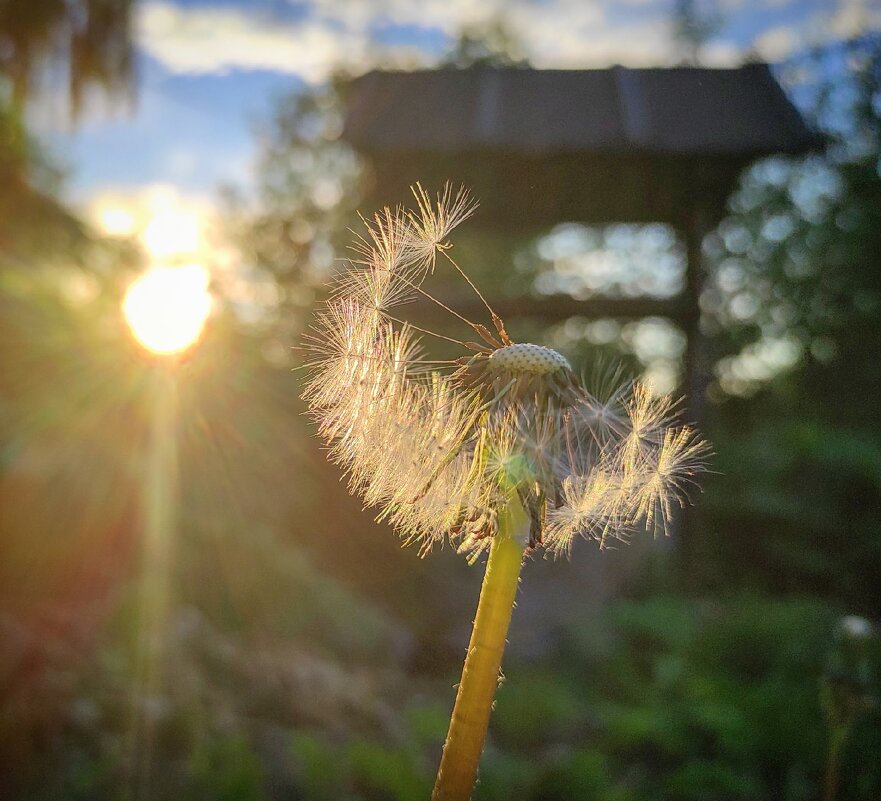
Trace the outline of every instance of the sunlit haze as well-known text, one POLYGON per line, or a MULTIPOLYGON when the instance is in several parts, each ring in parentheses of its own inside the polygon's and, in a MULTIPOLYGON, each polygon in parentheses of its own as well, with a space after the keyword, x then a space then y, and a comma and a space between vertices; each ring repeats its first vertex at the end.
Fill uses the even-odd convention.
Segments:
POLYGON ((158 182, 142 188, 125 191, 108 191, 99 193, 89 205, 89 216, 101 232, 112 237, 134 237, 147 253, 154 264, 202 262, 206 256, 206 204, 195 198, 183 196, 175 186, 158 182))
POLYGON ((197 213, 192 210, 167 209, 154 212, 142 235, 145 247, 153 257, 161 260, 183 253, 194 253, 199 251, 201 244, 201 222, 197 213))
POLYGON ((209 278, 205 269, 195 265, 166 267, 154 267, 133 282, 126 293, 123 306, 125 318, 135 338, 147 349, 158 354, 169 354, 181 352, 195 343, 200 335, 211 309, 212 301, 208 288, 209 278))

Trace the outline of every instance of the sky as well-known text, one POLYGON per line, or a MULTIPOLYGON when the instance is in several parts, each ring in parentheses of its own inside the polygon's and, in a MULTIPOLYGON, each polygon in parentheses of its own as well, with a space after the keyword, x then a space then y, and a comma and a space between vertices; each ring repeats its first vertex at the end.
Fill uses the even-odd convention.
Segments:
MULTIPOLYGON (((72 128, 64 114, 45 108, 37 114, 37 125, 57 161, 67 169, 67 201, 107 232, 140 236, 148 250, 160 259, 176 248, 198 251, 221 184, 234 184, 246 191, 252 181, 258 126, 269 119, 279 96, 325 80, 339 66, 358 73, 374 65, 431 66, 444 54, 461 30, 501 18, 535 67, 669 66, 678 59, 670 22, 673 0, 248 0, 142 0, 136 11, 135 30, 138 70, 138 98, 131 111, 93 109, 72 128)), ((718 32, 707 44, 702 57, 707 66, 735 66, 747 53, 775 63, 810 43, 849 36, 866 29, 881 29, 880 0, 718 0, 712 7, 719 21, 718 32)))

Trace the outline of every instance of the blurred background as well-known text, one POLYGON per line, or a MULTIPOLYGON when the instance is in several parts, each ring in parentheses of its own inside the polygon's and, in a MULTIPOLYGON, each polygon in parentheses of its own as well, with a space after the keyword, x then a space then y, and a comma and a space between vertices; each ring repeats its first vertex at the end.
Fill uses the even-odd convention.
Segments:
MULTIPOLYGON (((421 560, 350 497, 301 412, 298 342, 363 213, 381 202, 405 202, 408 182, 472 184, 485 206, 454 240, 458 261, 503 309, 513 338, 555 346, 588 373, 603 359, 650 378, 660 392, 689 392, 687 411, 714 445, 713 473, 671 538, 603 552, 580 542, 570 563, 534 557, 527 566, 475 799, 866 801, 881 798, 878 619, 881 605, 881 9, 869 0, 546 0, 542 2, 202 0, 4 0, 0 15, 0 795, 7 799, 416 800, 430 794, 483 571, 445 548, 421 560), (557 72, 533 94, 519 91, 537 70, 595 70, 597 91, 585 99, 557 72), (744 113, 739 129, 718 133, 712 103, 744 113), (400 83, 400 71, 429 70, 430 93, 400 83), (747 82, 715 92, 720 69, 747 82), (572 133, 565 162, 552 141, 572 133), (353 81, 375 68, 396 72, 353 81)), ((440 289, 456 300, 463 287, 438 274, 440 289)))

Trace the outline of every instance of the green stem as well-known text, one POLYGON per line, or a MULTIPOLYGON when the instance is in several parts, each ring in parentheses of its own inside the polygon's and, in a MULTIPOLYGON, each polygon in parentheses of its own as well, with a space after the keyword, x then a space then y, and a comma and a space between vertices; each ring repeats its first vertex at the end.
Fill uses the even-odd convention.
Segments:
POLYGON ((499 673, 519 580, 525 547, 523 535, 527 519, 517 499, 510 502, 500 517, 500 526, 491 546, 470 642, 432 797, 433 801, 468 801, 473 790, 499 677, 499 673))

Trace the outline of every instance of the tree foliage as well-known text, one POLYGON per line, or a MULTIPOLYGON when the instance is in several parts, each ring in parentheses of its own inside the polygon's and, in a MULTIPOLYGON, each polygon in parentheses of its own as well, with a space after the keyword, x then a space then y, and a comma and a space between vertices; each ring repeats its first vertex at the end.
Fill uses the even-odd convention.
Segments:
POLYGON ((881 150, 881 37, 869 36, 809 54, 789 67, 804 83, 796 87, 828 141, 825 151, 800 160, 772 159, 748 171, 731 202, 731 213, 709 243, 714 264, 704 303, 715 351, 719 399, 716 428, 709 433, 716 443, 721 479, 712 483, 708 506, 713 507, 713 523, 705 536, 702 563, 712 584, 748 581, 780 592, 800 588, 842 599, 869 614, 881 613, 876 587, 881 579, 881 482, 881 445, 876 398, 881 381, 881 332, 877 324, 881 301, 881 183, 877 168, 881 150), (733 563, 741 566, 736 572, 722 568, 733 563))
POLYGON ((131 91, 134 68, 132 33, 135 0, 6 0, 0 7, 0 70, 11 82, 18 106, 45 80, 65 80, 72 113, 75 117, 81 111, 86 92, 91 88, 97 88, 117 96, 123 96, 131 91))

